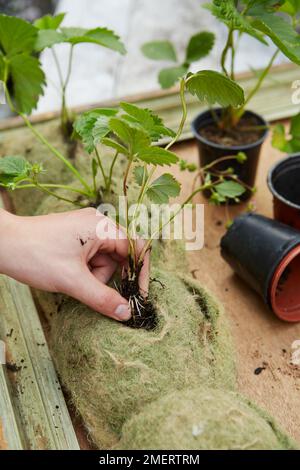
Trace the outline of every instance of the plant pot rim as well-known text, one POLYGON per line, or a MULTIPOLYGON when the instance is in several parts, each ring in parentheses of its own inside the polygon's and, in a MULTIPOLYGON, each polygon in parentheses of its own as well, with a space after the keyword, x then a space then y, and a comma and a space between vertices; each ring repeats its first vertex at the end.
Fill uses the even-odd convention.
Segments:
POLYGON ((298 153, 288 154, 288 156, 283 158, 274 164, 270 169, 268 173, 267 180, 267 184, 272 195, 286 205, 295 209, 300 210, 300 205, 297 204, 290 201, 284 197, 279 193, 277 191, 274 186, 273 179, 273 175, 276 170, 282 165, 283 166, 292 162, 293 161, 294 162, 298 157, 299 163, 299 168, 300 166, 300 152, 296 152, 298 153))
POLYGON ((276 299, 276 293, 279 282, 283 274, 286 269, 294 259, 300 255, 300 245, 298 244, 285 255, 277 267, 273 275, 270 286, 269 299, 270 305, 273 312, 282 320, 289 322, 300 322, 300 305, 294 313, 288 313, 284 307, 280 308, 277 304, 276 299))
MULTIPOLYGON (((268 133, 268 129, 265 129, 262 135, 259 139, 254 142, 248 144, 232 146, 228 146, 216 143, 209 140, 202 136, 198 131, 198 126, 196 125, 200 117, 204 116, 210 112, 210 110, 205 110, 207 111, 203 111, 194 117, 191 124, 192 134, 193 132, 194 137, 204 144, 208 145, 211 147, 218 149, 234 151, 246 151, 256 147, 264 142, 268 133)), ((259 119, 264 125, 268 125, 267 121, 260 115, 250 110, 245 110, 245 114, 252 115, 259 119)), ((213 108, 217 112, 224 108, 213 108)))

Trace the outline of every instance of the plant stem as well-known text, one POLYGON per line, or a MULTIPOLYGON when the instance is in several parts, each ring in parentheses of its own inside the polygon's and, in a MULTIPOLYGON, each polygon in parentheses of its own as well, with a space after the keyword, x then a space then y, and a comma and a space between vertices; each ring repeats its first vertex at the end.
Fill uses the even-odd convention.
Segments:
POLYGON ((53 57, 57 70, 61 87, 62 89, 64 82, 63 77, 61 69, 56 52, 53 45, 53 48, 52 46, 51 50, 53 57))
POLYGON ((232 48, 232 41, 233 29, 234 28, 230 27, 228 33, 227 40, 225 44, 225 46, 222 52, 221 59, 221 67, 224 73, 228 78, 229 76, 229 74, 226 68, 226 62, 227 54, 230 48, 232 48))
POLYGON ((159 227, 149 239, 145 245, 144 246, 139 257, 138 263, 141 263, 143 260, 145 255, 150 248, 157 234, 161 233, 161 232, 167 225, 171 223, 174 218, 179 214, 186 204, 187 204, 193 199, 195 195, 213 186, 213 184, 204 184, 192 192, 180 206, 178 210, 172 214, 168 221, 164 223, 160 223, 159 227))
POLYGON ((53 146, 31 123, 27 116, 24 114, 19 112, 18 114, 21 116, 27 126, 37 138, 40 142, 44 144, 56 157, 62 161, 65 165, 75 176, 81 183, 86 190, 91 196, 91 190, 88 184, 80 174, 76 168, 53 146))
POLYGON ((99 167, 104 181, 105 187, 106 189, 107 187, 107 178, 105 174, 101 159, 100 155, 97 148, 95 146, 95 152, 98 164, 99 167))
POLYGON ((70 121, 70 117, 67 105, 66 104, 66 91, 70 78, 72 69, 73 53, 74 47, 72 43, 71 45, 68 64, 67 74, 62 86, 62 103, 61 118, 62 124, 63 126, 67 125, 68 121, 70 121))
POLYGON ((58 199, 72 204, 73 205, 77 205, 81 207, 85 207, 85 205, 80 203, 76 201, 71 200, 67 198, 60 196, 54 192, 49 190, 45 187, 44 186, 39 184, 40 183, 36 183, 35 186, 38 190, 39 189, 45 193, 54 197, 58 199))
POLYGON ((179 125, 179 127, 175 136, 165 148, 165 150, 167 150, 176 143, 182 133, 187 116, 187 107, 185 99, 185 89, 186 81, 183 77, 180 82, 180 97, 182 108, 182 116, 181 121, 179 125))
POLYGON ((116 162, 119 153, 120 152, 116 151, 115 155, 111 164, 109 174, 107 186, 107 191, 110 191, 111 184, 112 182, 112 178, 114 166, 116 162))
MULTIPOLYGON (((76 193, 86 197, 89 198, 90 196, 91 195, 86 192, 76 188, 67 186, 68 185, 54 184, 49 183, 45 184, 39 183, 39 187, 51 188, 58 189, 68 190, 68 191, 76 193)), ((22 185, 17 185, 16 189, 23 189, 32 188, 36 187, 36 184, 32 183, 28 184, 22 185)))
POLYGON ((127 186, 127 182, 129 175, 131 167, 133 161, 133 157, 130 157, 125 171, 123 182, 123 194, 125 199, 126 207, 126 234, 128 239, 129 245, 129 255, 132 259, 134 264, 134 269, 136 266, 136 260, 134 242, 133 244, 132 238, 129 232, 129 209, 128 205, 127 186))
POLYGON ((256 84, 249 93, 242 107, 238 110, 237 115, 239 118, 243 115, 245 108, 254 95, 257 93, 273 64, 279 52, 279 49, 277 49, 272 56, 267 66, 261 74, 256 84))

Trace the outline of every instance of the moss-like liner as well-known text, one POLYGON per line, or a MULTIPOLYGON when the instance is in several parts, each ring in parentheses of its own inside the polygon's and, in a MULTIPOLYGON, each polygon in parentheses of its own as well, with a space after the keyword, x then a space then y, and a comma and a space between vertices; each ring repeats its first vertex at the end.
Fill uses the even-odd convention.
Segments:
POLYGON ((65 385, 71 392, 74 404, 83 417, 94 440, 100 448, 109 448, 120 439, 122 424, 133 415, 141 411, 145 405, 173 390, 181 390, 190 386, 194 387, 201 383, 218 387, 233 387, 234 379, 232 364, 224 350, 220 355, 217 337, 225 334, 224 330, 217 330, 217 317, 219 312, 209 297, 202 291, 197 290, 193 296, 187 288, 188 279, 183 280, 174 274, 153 269, 153 273, 163 285, 152 283, 150 293, 158 314, 159 323, 156 331, 135 330, 104 317, 75 302, 66 302, 59 313, 52 318, 51 345, 58 371, 65 385), (196 295, 200 295, 206 303, 211 320, 200 310, 196 295))
POLYGON ((140 414, 136 415, 123 426, 122 438, 115 448, 122 450, 142 449, 185 450, 252 450, 256 449, 265 450, 274 450, 297 449, 296 445, 281 431, 270 417, 256 407, 249 401, 235 392, 199 387, 199 388, 173 392, 146 406, 140 414))

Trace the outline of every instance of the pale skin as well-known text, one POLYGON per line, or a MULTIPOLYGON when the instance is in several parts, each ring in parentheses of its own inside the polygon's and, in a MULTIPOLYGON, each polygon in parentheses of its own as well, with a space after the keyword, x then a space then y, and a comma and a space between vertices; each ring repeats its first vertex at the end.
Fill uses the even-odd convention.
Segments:
MULTIPOLYGON (((89 208, 58 214, 51 214, 43 216, 27 217, 16 216, 0 208, 0 273, 5 274, 29 286, 46 291, 66 294, 78 300, 98 312, 119 321, 128 320, 131 316, 128 301, 120 295, 116 289, 111 288, 107 284, 119 266, 125 269, 128 252, 128 241, 124 232, 121 228, 117 228, 109 218, 103 215, 97 215, 96 209, 89 208), (107 228, 115 229, 116 236, 107 235, 107 228)), ((149 275, 149 254, 147 252, 139 279, 141 292, 146 295, 148 291, 149 275)), ((143 244, 141 240, 138 244, 138 253, 142 250, 143 244)))

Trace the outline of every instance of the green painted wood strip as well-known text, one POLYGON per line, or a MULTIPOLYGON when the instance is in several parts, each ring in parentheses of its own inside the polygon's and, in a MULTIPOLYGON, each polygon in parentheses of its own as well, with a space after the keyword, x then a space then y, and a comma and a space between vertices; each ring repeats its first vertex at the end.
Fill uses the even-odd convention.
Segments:
POLYGON ((0 274, 0 339, 6 343, 6 366, 7 374, 0 370, 1 396, 4 400, 2 405, 4 421, 8 422, 10 441, 10 445, 15 446, 19 445, 22 438, 24 449, 53 449, 77 450, 79 447, 72 423, 52 361, 37 311, 29 288, 6 276, 0 274), (9 385, 6 381, 5 377, 9 377, 9 385), (18 430, 21 437, 17 438, 18 430))

